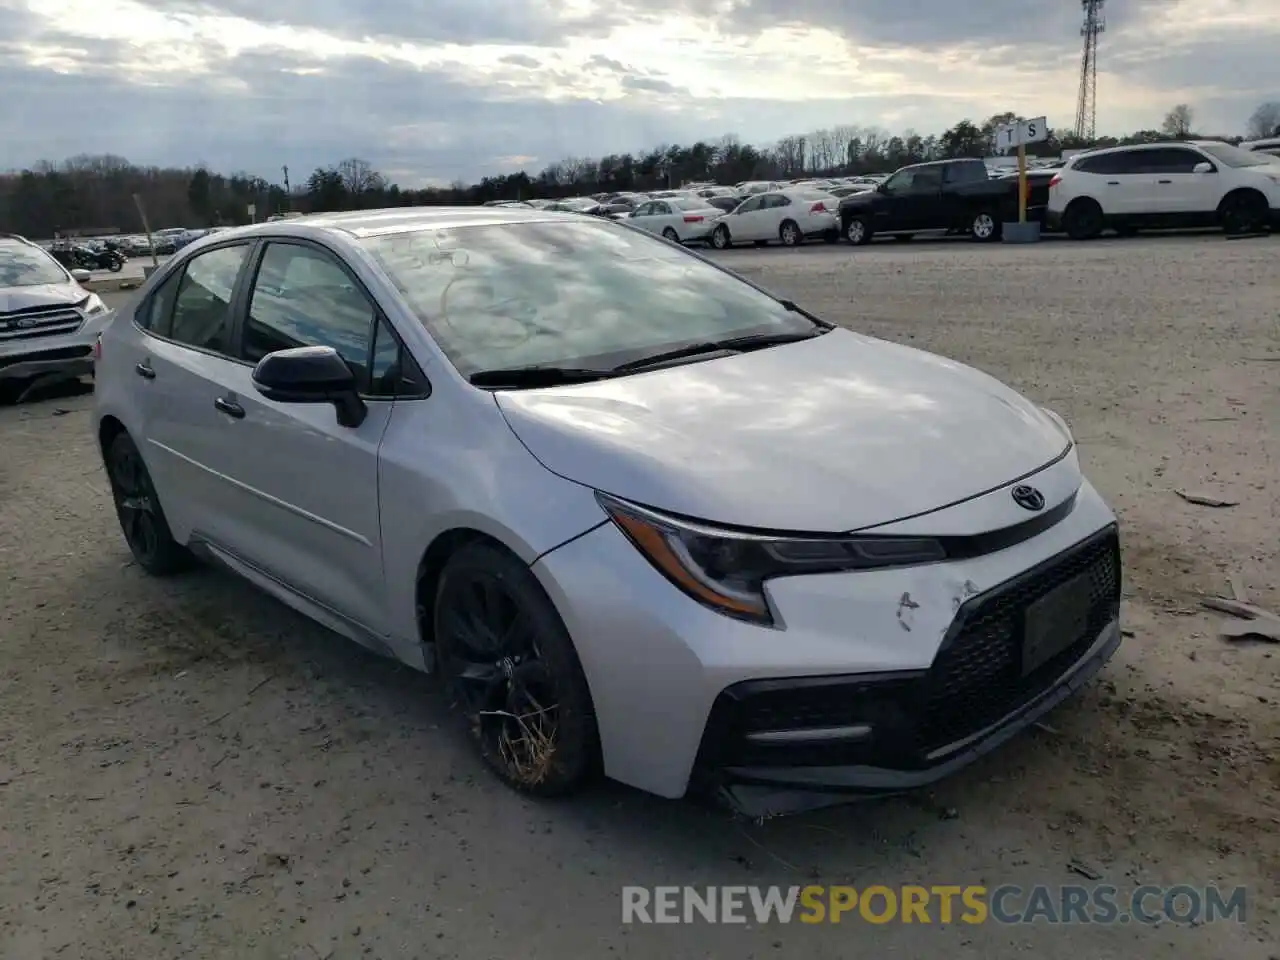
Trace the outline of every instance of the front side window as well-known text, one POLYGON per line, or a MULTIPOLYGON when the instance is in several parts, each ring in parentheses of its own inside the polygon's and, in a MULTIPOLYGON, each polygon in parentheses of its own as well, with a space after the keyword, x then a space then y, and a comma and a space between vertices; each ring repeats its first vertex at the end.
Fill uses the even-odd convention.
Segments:
MULTIPOLYGON (((186 262, 175 290, 171 315, 152 315, 151 330, 183 344, 223 354, 230 354, 231 301, 237 278, 249 248, 247 244, 237 244, 200 253, 186 262)), ((161 310, 167 309, 165 294, 169 285, 167 283, 153 302, 161 310)))
POLYGON ((42 249, 20 242, 6 242, 0 245, 0 287, 20 287, 50 284, 64 284, 69 282, 68 275, 56 261, 42 249))
POLYGON ((751 286, 688 253, 649 236, 605 223, 532 222, 398 233, 363 241, 444 353, 465 377, 480 371, 531 365, 607 367, 695 341, 762 333, 805 333, 815 329, 812 323, 751 286))
POLYGON ((1257 152, 1245 150, 1225 143, 1201 144, 1199 148, 1214 159, 1230 167, 1239 168, 1268 165, 1273 162, 1269 157, 1259 156, 1257 152))
POLYGON ((361 384, 367 372, 375 310, 369 299, 331 255, 302 244, 276 242, 268 243, 253 285, 243 338, 243 358, 254 363, 272 351, 302 346, 328 346, 334 348, 351 366, 361 384))

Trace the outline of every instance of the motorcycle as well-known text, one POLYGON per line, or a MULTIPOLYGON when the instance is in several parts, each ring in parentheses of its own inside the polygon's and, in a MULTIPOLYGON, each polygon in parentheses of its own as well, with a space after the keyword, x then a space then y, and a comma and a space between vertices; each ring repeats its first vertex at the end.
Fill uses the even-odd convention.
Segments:
POLYGON ((85 269, 96 270, 104 269, 113 272, 120 272, 128 258, 116 247, 110 246, 97 249, 84 245, 78 245, 72 248, 72 256, 77 265, 85 269))

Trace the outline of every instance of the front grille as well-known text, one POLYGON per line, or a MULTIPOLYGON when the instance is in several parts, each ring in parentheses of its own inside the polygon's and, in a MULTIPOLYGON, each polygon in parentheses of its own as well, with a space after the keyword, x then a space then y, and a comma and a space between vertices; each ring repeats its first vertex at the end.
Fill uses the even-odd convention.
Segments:
POLYGON ((895 769, 925 769, 941 761, 938 751, 1005 719, 1056 684, 1087 652, 1101 631, 1118 613, 1121 585, 1119 538, 1114 526, 1066 552, 963 604, 929 671, 745 681, 723 690, 712 706, 695 766, 696 778, 713 780, 724 767, 867 765, 895 769), (1082 637, 1025 676, 1021 665, 1025 613, 1031 604, 1077 576, 1087 576, 1090 587, 1087 627, 1082 637), (875 732, 868 741, 777 745, 749 741, 748 735, 755 731, 854 726, 868 723, 875 732))
POLYGON ((1052 686, 1062 674, 1086 652, 1105 625, 1117 615, 1121 586, 1119 536, 1112 530, 973 601, 974 607, 963 610, 928 673, 926 711, 920 734, 922 748, 928 752, 960 740, 1002 719, 1052 686), (1090 588, 1088 630, 1083 636, 1024 678, 1021 657, 1026 612, 1032 603, 1081 574, 1088 577, 1090 588))
POLYGON ((0 313, 0 344, 46 336, 73 333, 84 323, 83 315, 73 306, 64 304, 51 306, 28 308, 16 311, 0 313))

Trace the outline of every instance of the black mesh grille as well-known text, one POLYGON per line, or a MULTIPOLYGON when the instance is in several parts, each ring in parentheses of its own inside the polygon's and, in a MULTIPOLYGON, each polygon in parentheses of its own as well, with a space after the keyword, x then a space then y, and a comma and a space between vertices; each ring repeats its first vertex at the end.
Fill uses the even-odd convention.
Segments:
POLYGON ((995 722, 1052 686, 1064 671, 1085 653, 1105 624, 1117 615, 1121 584, 1119 541, 1114 530, 978 599, 973 608, 961 611, 961 617, 928 673, 926 714, 920 733, 921 747, 927 752, 962 739, 995 722), (1083 574, 1090 584, 1088 631, 1026 677, 1022 675, 1022 648, 1027 607, 1056 588, 1083 574))

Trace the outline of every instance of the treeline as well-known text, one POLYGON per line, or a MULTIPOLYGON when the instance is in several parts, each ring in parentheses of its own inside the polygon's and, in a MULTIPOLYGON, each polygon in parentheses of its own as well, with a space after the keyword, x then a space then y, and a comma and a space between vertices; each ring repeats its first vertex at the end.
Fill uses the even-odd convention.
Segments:
MULTIPOLYGON (((966 119, 936 136, 908 131, 895 135, 873 128, 841 126, 786 138, 767 148, 745 144, 732 134, 718 140, 656 147, 642 154, 615 154, 599 158, 569 158, 552 164, 534 176, 524 172, 484 178, 474 185, 458 181, 446 188, 408 189, 389 182, 366 162, 355 157, 314 171, 300 184, 274 183, 246 173, 220 174, 203 168, 179 169, 137 166, 118 156, 77 156, 58 164, 43 162, 30 169, 0 176, 0 230, 43 239, 58 233, 140 232, 139 200, 152 227, 238 225, 276 213, 329 211, 386 206, 476 202, 570 196, 606 191, 652 190, 701 179, 730 184, 749 179, 790 179, 808 175, 845 175, 890 171, 921 160, 989 155, 995 128, 1019 118, 1006 112, 978 124, 966 119)), ((1055 156, 1068 149, 1191 136, 1192 111, 1180 104, 1168 113, 1161 130, 1142 130, 1123 138, 1103 138, 1087 144, 1062 131, 1052 131, 1049 140, 1029 148, 1034 155, 1055 156)))

